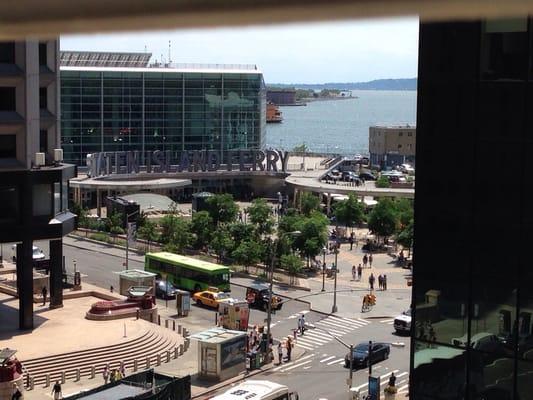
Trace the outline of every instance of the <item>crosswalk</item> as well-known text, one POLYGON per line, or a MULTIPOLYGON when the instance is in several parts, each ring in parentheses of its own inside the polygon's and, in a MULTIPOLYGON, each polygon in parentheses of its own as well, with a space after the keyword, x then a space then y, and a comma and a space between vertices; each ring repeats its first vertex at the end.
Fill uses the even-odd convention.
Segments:
POLYGON ((352 319, 334 316, 330 315, 315 322, 305 324, 308 328, 303 335, 298 336, 295 343, 295 346, 311 351, 316 349, 321 346, 334 340, 334 336, 341 337, 370 324, 371 322, 360 318, 352 319))
MULTIPOLYGON (((408 381, 408 377, 409 373, 405 371, 401 372, 397 368, 384 374, 380 376, 380 385, 382 390, 385 388, 392 373, 394 373, 396 377, 396 386, 398 390, 398 394, 403 393, 407 393, 409 384, 408 381)), ((368 391, 368 381, 352 388, 352 391, 359 391, 360 395, 365 395, 368 391)))
POLYGON ((394 319, 387 319, 385 320, 384 320, 378 321, 383 324, 392 325, 394 323, 394 319))

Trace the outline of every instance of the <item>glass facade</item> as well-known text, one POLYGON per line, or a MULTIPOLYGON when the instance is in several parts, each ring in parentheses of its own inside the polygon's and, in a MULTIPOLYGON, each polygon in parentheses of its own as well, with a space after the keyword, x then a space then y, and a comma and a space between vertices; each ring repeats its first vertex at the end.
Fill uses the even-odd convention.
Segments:
POLYGON ((533 172, 533 163, 529 152, 533 144, 533 121, 531 117, 533 85, 532 21, 524 18, 509 20, 422 24, 420 30, 420 57, 417 134, 417 189, 415 207, 415 267, 413 273, 413 324, 410 398, 418 400, 523 400, 533 398, 533 271, 528 251, 533 235, 533 213, 528 200, 533 188, 529 172, 533 172), (451 159, 461 176, 449 172, 451 159), (490 165, 506 166, 490 169, 490 165))
POLYGON ((86 155, 94 152, 138 150, 142 154, 156 150, 180 152, 184 150, 217 150, 221 152, 238 149, 262 149, 265 143, 266 123, 266 103, 265 88, 262 75, 259 71, 237 73, 233 72, 180 72, 170 69, 133 69, 127 72, 120 68, 115 71, 61 67, 61 112, 62 146, 66 162, 85 166, 86 155))

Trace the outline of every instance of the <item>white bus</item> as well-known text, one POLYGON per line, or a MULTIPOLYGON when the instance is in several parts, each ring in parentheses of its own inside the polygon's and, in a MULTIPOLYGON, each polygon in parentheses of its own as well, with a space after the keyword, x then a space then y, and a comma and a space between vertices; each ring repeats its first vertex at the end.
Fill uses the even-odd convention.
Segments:
POLYGON ((257 400, 298 400, 299 398, 297 392, 290 392, 287 386, 264 380, 248 380, 227 390, 225 393, 212 398, 209 400, 246 400, 250 399, 257 400))

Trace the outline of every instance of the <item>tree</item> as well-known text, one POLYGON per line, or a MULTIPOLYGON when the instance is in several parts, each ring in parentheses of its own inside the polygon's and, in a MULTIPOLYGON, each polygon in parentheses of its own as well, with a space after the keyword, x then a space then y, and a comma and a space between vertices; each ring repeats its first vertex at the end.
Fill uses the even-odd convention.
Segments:
POLYGON ((164 243, 163 250, 168 251, 174 253, 181 253, 186 247, 190 246, 193 240, 193 236, 190 230, 190 223, 184 219, 176 216, 172 216, 167 226, 168 236, 162 236, 164 243))
POLYGON ((272 209, 265 199, 259 198, 253 201, 251 206, 247 208, 247 213, 251 224, 255 225, 256 232, 259 236, 271 234, 273 232, 274 224, 274 220, 272 217, 272 209))
POLYGON ((318 197, 311 193, 304 192, 301 196, 300 201, 300 210, 304 215, 309 216, 312 212, 321 210, 320 209, 320 200, 318 197))
POLYGON ((254 229, 253 225, 240 222, 235 222, 227 226, 234 242, 236 248, 245 240, 254 237, 254 229))
POLYGON ((85 208, 79 203, 74 202, 76 203, 73 203, 71 209, 72 213, 76 215, 77 217, 77 226, 86 228, 87 226, 88 228, 88 210, 85 208))
POLYGON ((256 264, 260 262, 263 256, 264 250, 262 245, 258 242, 252 239, 242 241, 234 251, 233 249, 232 255, 236 262, 245 266, 246 272, 248 274, 248 267, 256 264))
POLYGON ((299 273, 302 269, 303 264, 301 259, 299 256, 292 254, 286 254, 281 256, 280 262, 281 268, 288 271, 291 278, 291 284, 295 283, 294 282, 294 276, 299 273))
POLYGON ((304 153, 309 151, 309 149, 306 145, 305 143, 300 144, 302 145, 298 145, 293 148, 292 151, 298 153, 304 153))
POLYGON ((355 195, 350 194, 348 199, 343 201, 339 202, 335 207, 334 213, 337 221, 341 223, 345 224, 346 227, 352 227, 361 224, 364 220, 364 208, 362 203, 358 201, 355 195))
POLYGON ((399 218, 394 202, 389 199, 383 199, 376 204, 370 213, 368 220, 368 226, 370 231, 379 237, 387 238, 395 233, 399 226, 399 218))
POLYGON ((144 223, 138 230, 138 235, 139 237, 148 241, 148 251, 150 251, 150 247, 151 243, 158 240, 159 236, 157 229, 157 224, 153 221, 147 219, 144 223))
POLYGON ((400 232, 397 236, 397 243, 401 245, 402 247, 407 248, 409 252, 409 256, 410 256, 412 245, 413 247, 414 235, 414 221, 410 221, 412 222, 409 224, 402 230, 400 232))
POLYGON ((221 226, 216 229, 213 234, 210 244, 213 249, 217 255, 217 261, 220 262, 222 261, 223 257, 233 249, 235 244, 232 238, 228 228, 225 226, 221 226))
POLYGON ((375 186, 378 188, 386 188, 390 187, 390 183, 389 179, 385 176, 380 176, 376 181, 375 186))
POLYGON ((406 227, 413 222, 414 218, 414 214, 413 203, 410 199, 401 198, 395 200, 394 203, 396 211, 397 212, 400 224, 400 231, 406 227))
POLYGON ((230 194, 220 194, 209 197, 206 201, 207 210, 215 225, 217 226, 222 223, 230 223, 235 221, 237 217, 239 210, 238 206, 233 199, 233 196, 230 194))
POLYGON ((300 232, 297 236, 294 237, 294 246, 302 252, 307 258, 308 266, 310 262, 310 258, 313 258, 320 254, 327 242, 328 220, 322 213, 314 211, 309 217, 304 217, 296 226, 296 230, 300 232))
POLYGON ((123 224, 123 216, 122 214, 118 212, 114 212, 107 218, 106 225, 107 230, 112 234, 120 234, 124 233, 124 229, 122 228, 123 224))
POLYGON ((202 211, 194 213, 192 216, 191 230, 195 237, 195 248, 201 248, 209 244, 210 239, 211 240, 214 228, 213 220, 207 211, 202 211))

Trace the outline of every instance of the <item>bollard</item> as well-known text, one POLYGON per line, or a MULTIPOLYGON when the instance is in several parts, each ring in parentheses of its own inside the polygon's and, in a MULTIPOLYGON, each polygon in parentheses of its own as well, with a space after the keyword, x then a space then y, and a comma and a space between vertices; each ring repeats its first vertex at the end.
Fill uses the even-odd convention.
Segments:
POLYGON ((34 377, 30 377, 29 382, 29 386, 28 390, 33 390, 34 388, 34 377))
POLYGON ((45 383, 44 387, 49 387, 50 385, 50 376, 48 373, 45 377, 45 383))
POLYGON ((180 334, 181 336, 182 331, 182 327, 179 323, 178 326, 178 334, 180 334))
POLYGON ((174 350, 174 359, 177 359, 179 355, 179 349, 177 346, 174 350))
POLYGON ((66 381, 66 373, 67 372, 63 371, 61 373, 61 384, 64 384, 66 381))
POLYGON ((160 366, 161 364, 161 355, 159 354, 157 354, 156 361, 156 366, 160 366))
POLYGON ((158 317, 158 325, 161 325, 161 318, 159 314, 158 317))
POLYGON ((149 369, 150 367, 150 357, 146 357, 146 369, 149 369))
POLYGON ((170 350, 167 350, 166 353, 166 361, 167 363, 170 362, 171 357, 170 350))
POLYGON ((96 374, 96 369, 94 365, 92 365, 91 368, 90 379, 94 379, 96 374))
POLYGON ((183 337, 187 337, 188 335, 188 330, 184 327, 182 331, 183 335, 183 337))
POLYGON ((173 323, 173 327, 172 328, 174 332, 176 329, 176 322, 174 319, 172 322, 173 323))
POLYGON ((77 369, 76 370, 76 375, 75 379, 76 381, 80 381, 81 373, 79 368, 77 369))
POLYGON ((184 351, 184 345, 182 344, 180 344, 178 348, 179 348, 179 352, 178 353, 180 356, 183 355, 184 351))
POLYGON ((169 326, 169 320, 167 319, 165 319, 165 328, 167 328, 168 330, 169 326))
POLYGON ((190 345, 190 339, 188 338, 186 338, 185 343, 185 351, 187 351, 190 345))
POLYGON ((136 359, 134 359, 133 366, 133 372, 137 372, 138 368, 138 360, 136 359))

